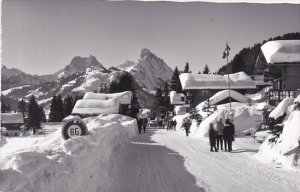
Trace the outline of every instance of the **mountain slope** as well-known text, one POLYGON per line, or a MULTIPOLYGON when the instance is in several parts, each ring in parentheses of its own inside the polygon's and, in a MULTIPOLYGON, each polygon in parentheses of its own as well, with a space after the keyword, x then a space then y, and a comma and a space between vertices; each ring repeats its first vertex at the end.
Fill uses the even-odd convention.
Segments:
POLYGON ((119 69, 127 71, 133 75, 139 85, 145 90, 149 92, 153 91, 154 90, 163 86, 166 81, 170 81, 172 77, 173 73, 172 69, 161 59, 159 58, 148 49, 142 49, 140 56, 140 57, 136 63, 131 61, 126 61, 118 67, 119 69))
MULTIPOLYGON (((230 73, 234 73, 242 71, 246 72, 248 75, 257 74, 262 74, 264 69, 266 69, 267 64, 265 60, 263 55, 261 53, 260 47, 265 43, 268 41, 277 40, 300 40, 300 32, 295 32, 297 33, 289 33, 284 35, 271 38, 266 41, 264 41, 261 43, 254 44, 254 46, 250 47, 244 48, 237 54, 233 57, 233 60, 229 62, 229 69, 230 73)), ((227 65, 224 65, 219 69, 217 73, 220 74, 226 74, 227 72, 227 65)))
POLYGON ((3 90, 15 87, 26 85, 38 85, 44 82, 46 81, 41 79, 38 77, 40 76, 27 74, 20 70, 15 68, 7 68, 6 66, 2 65, 1 66, 1 90, 3 90))

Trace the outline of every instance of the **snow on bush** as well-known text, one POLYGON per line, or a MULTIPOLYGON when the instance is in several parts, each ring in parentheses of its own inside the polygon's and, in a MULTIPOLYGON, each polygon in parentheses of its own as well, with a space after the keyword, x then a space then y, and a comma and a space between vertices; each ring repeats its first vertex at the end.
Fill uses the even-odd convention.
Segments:
POLYGON ((274 110, 270 113, 269 117, 272 118, 276 119, 284 115, 285 114, 288 107, 289 106, 292 104, 293 104, 294 100, 293 98, 286 98, 282 100, 274 110))
POLYGON ((136 120, 129 117, 115 114, 116 115, 101 115, 84 119, 89 130, 90 135, 72 138, 66 141, 62 139, 60 128, 55 132, 35 141, 31 137, 18 138, 18 142, 27 141, 30 145, 21 149, 8 149, 9 142, 0 148, 1 152, 0 161, 0 191, 11 192, 37 192, 41 191, 45 192, 62 191, 91 191, 104 191, 107 184, 111 182, 109 176, 113 168, 116 159, 111 157, 121 149, 125 139, 134 135, 136 131, 136 120))
POLYGON ((267 138, 264 142, 260 147, 259 152, 254 156, 258 159, 265 161, 272 161, 283 165, 287 167, 295 167, 300 168, 300 148, 299 144, 300 134, 300 111, 293 111, 286 121, 284 126, 283 131, 276 143, 270 142, 267 138))

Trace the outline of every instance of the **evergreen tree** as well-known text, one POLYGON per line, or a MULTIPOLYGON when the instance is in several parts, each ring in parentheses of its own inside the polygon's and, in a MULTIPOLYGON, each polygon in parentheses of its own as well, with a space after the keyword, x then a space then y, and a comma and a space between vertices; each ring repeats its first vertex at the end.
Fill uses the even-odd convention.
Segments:
POLYGON ((118 85, 119 91, 117 92, 130 91, 131 91, 132 87, 132 75, 130 73, 127 73, 123 74, 120 78, 120 80, 118 85))
POLYGON ((1 113, 5 113, 9 112, 9 106, 4 103, 6 102, 2 101, 1 102, 1 113))
POLYGON ((49 122, 57 122, 58 119, 57 110, 58 112, 57 105, 58 100, 56 95, 55 94, 52 98, 51 104, 50 107, 49 122))
POLYGON ((160 88, 157 88, 156 91, 154 102, 157 106, 158 107, 163 106, 164 102, 162 91, 160 88))
POLYGON ((133 86, 131 90, 132 91, 131 106, 130 111, 130 115, 132 118, 136 118, 137 115, 139 111, 140 105, 138 101, 137 92, 136 94, 136 90, 133 86))
POLYGON ((40 112, 41 122, 47 122, 46 117, 44 110, 42 106, 40 106, 40 112))
POLYGON ((113 80, 110 84, 109 93, 115 93, 119 92, 118 82, 117 84, 117 82, 113 80))
POLYGON ((170 109, 170 99, 169 94, 170 90, 169 89, 169 85, 167 81, 166 80, 163 92, 163 110, 161 110, 166 116, 167 114, 170 109))
POLYGON ((22 98, 20 102, 19 100, 18 107, 18 111, 22 113, 23 118, 25 118, 26 107, 26 103, 22 98))
POLYGON ((237 54, 234 58, 232 62, 230 63, 232 63, 231 67, 231 71, 232 73, 236 73, 241 71, 245 71, 245 67, 246 67, 245 63, 242 57, 242 54, 237 54))
POLYGON ((210 71, 207 64, 206 63, 204 70, 203 69, 203 74, 209 74, 210 71))
POLYGON ((181 93, 182 91, 182 87, 180 82, 179 75, 180 75, 177 67, 175 67, 171 81, 171 89, 172 91, 176 91, 177 93, 181 93))
POLYGON ((61 122, 62 121, 64 117, 64 113, 63 102, 61 95, 58 95, 57 100, 57 122, 61 122))
POLYGON ((184 69, 183 73, 191 73, 191 71, 189 69, 189 63, 187 62, 184 69))
POLYGON ((73 99, 72 96, 69 95, 65 97, 63 103, 64 118, 65 117, 71 115, 74 105, 73 99))
POLYGON ((106 84, 104 84, 104 92, 102 93, 108 93, 109 92, 108 88, 106 84))
POLYGON ((30 98, 28 106, 28 114, 27 125, 26 123, 27 128, 31 128, 33 129, 33 133, 35 133, 35 130, 39 128, 40 128, 41 120, 42 119, 40 109, 36 101, 34 96, 32 95, 30 98))
POLYGON ((201 74, 201 71, 199 71, 198 74, 201 74))

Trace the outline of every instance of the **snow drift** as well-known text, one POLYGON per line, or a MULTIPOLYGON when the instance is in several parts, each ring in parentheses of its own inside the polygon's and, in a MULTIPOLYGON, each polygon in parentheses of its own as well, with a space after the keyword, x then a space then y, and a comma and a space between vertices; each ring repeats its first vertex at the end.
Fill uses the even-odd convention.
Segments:
POLYGON ((281 116, 282 116, 286 113, 288 106, 290 106, 294 101, 294 99, 292 98, 286 98, 282 100, 278 105, 269 115, 270 118, 272 118, 276 119, 281 116))
POLYGON ((89 129, 89 135, 85 136, 72 138, 65 141, 62 138, 60 129, 48 135, 42 137, 38 140, 28 137, 13 138, 18 139, 18 143, 23 142, 25 143, 18 148, 10 149, 10 139, 7 139, 7 143, 0 148, 1 155, 0 158, 0 191, 9 192, 31 192, 76 191, 104 191, 109 182, 112 182, 109 177, 112 171, 118 150, 122 150, 122 145, 125 141, 125 139, 134 135, 136 127, 136 120, 126 116, 114 114, 115 115, 101 115, 84 119, 89 129))
POLYGON ((278 142, 271 142, 267 139, 260 147, 259 152, 254 157, 262 161, 276 162, 277 164, 282 165, 286 167, 291 167, 300 168, 300 148, 299 144, 300 136, 300 111, 293 111, 285 123, 282 133, 277 141, 278 142))
MULTIPOLYGON (((229 109, 229 104, 215 105, 217 106, 217 110, 215 111, 209 116, 202 121, 199 127, 195 124, 192 124, 191 131, 193 137, 206 137, 208 136, 209 124, 211 123, 215 124, 218 119, 222 118, 224 124, 225 119, 230 117, 229 116, 229 112, 233 113, 234 115, 234 120, 233 124, 235 125, 235 131, 237 136, 241 136, 244 135, 244 131, 258 126, 262 121, 262 117, 261 116, 262 112, 257 110, 256 110, 255 106, 249 106, 243 103, 232 102, 232 107, 231 112, 229 109)), ((199 114, 204 114, 204 112, 199 111, 199 114)))

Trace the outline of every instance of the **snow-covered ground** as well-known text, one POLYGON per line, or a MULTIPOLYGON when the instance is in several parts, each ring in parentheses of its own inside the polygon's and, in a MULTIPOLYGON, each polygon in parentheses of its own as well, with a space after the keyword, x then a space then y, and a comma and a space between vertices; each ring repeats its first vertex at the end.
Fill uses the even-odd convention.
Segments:
POLYGON ((116 151, 123 147, 125 140, 136 134, 136 120, 129 117, 118 115, 99 115, 101 116, 83 119, 89 128, 89 135, 70 139, 66 141, 62 139, 61 132, 61 125, 48 125, 43 128, 47 134, 22 137, 18 137, 6 138, 4 144, 0 146, 0 191, 7 192, 29 192, 78 191, 105 191, 105 187, 111 182, 110 174, 116 158, 114 158, 116 151))
POLYGON ((283 191, 296 192, 300 191, 300 170, 292 170, 278 167, 277 164, 272 164, 262 163, 253 158, 253 155, 258 152, 259 145, 253 138, 249 137, 236 138, 233 144, 233 151, 230 153, 222 151, 216 152, 210 152, 210 148, 208 138, 194 138, 185 136, 178 131, 174 132, 175 131, 158 130, 152 137, 153 140, 164 146, 179 153, 185 160, 184 164, 188 171, 196 177, 197 184, 207 191, 218 192, 254 192, 281 192, 283 191))
POLYGON ((242 103, 232 103, 234 122, 236 129, 237 137, 233 144, 233 149, 231 153, 222 151, 216 152, 211 152, 207 135, 208 125, 221 117, 226 118, 229 104, 217 105, 217 110, 203 120, 199 126, 193 120, 190 136, 186 137, 184 131, 181 127, 183 119, 189 116, 188 114, 174 116, 177 122, 177 131, 157 130, 148 130, 146 134, 136 135, 137 125, 134 119, 120 115, 101 115, 84 119, 90 132, 88 136, 76 137, 66 141, 61 138, 61 124, 49 124, 44 127, 44 134, 18 137, 6 138, 0 146, 0 191, 6 192, 49 191, 76 191, 97 192, 108 191, 119 192, 144 191, 149 192, 172 191, 202 191, 201 187, 206 191, 221 192, 280 192, 284 191, 295 192, 300 191, 300 179, 299 158, 300 150, 297 144, 297 140, 300 135, 300 111, 293 111, 293 103, 289 101, 289 105, 279 104, 280 108, 274 109, 276 113, 288 110, 282 134, 274 144, 266 140, 261 146, 251 137, 243 135, 243 131, 253 128, 261 123, 261 109, 265 104, 259 103, 252 106, 242 103), (196 188, 196 183, 200 188, 196 188))

